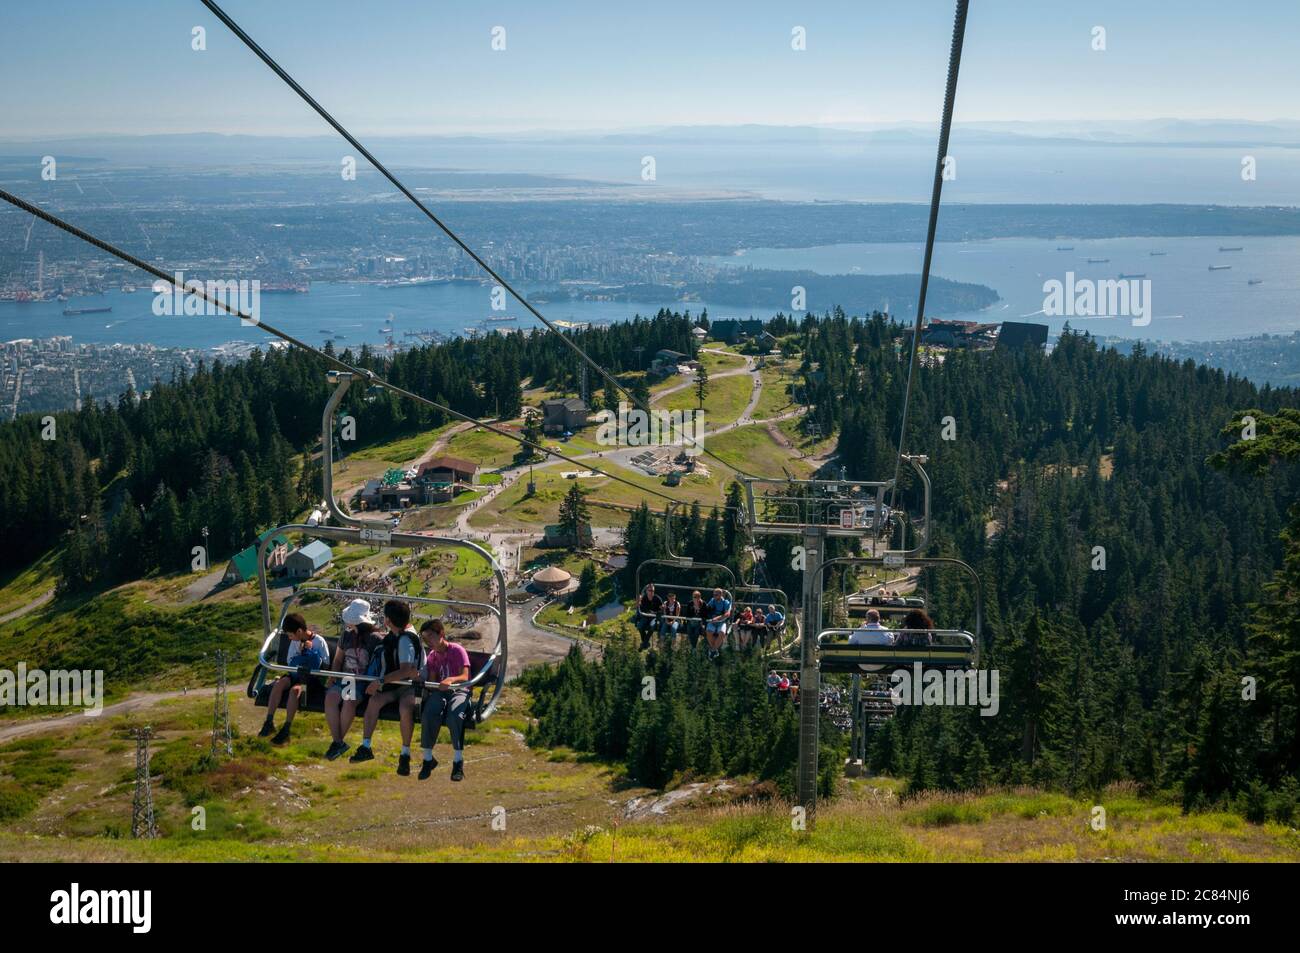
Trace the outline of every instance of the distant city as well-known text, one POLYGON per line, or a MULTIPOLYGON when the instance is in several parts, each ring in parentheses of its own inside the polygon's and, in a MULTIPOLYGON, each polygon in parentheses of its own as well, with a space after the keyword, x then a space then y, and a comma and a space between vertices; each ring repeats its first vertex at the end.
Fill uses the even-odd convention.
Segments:
MULTIPOLYGON (((193 350, 158 348, 148 344, 103 346, 74 343, 68 335, 39 339, 17 339, 0 344, 0 417, 10 420, 20 414, 80 408, 86 400, 114 400, 131 390, 139 394, 158 380, 167 381, 179 372, 192 372, 202 359, 212 360, 218 354, 193 350)), ((241 356, 239 352, 228 352, 231 357, 241 356)))

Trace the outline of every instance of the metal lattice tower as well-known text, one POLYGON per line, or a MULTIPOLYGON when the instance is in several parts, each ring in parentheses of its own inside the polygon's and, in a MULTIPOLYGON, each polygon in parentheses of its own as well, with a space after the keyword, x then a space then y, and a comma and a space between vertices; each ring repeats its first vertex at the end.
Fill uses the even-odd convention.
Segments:
POLYGON ((152 794, 149 764, 149 741, 154 736, 151 725, 132 730, 132 735, 136 740, 136 771, 132 813, 131 834, 132 838, 157 838, 159 834, 156 824, 152 794))
POLYGON ((233 756, 233 752, 227 682, 227 668, 228 656, 224 650, 218 649, 215 654, 217 680, 214 701, 210 754, 215 761, 219 756, 219 752, 223 750, 227 757, 233 756))

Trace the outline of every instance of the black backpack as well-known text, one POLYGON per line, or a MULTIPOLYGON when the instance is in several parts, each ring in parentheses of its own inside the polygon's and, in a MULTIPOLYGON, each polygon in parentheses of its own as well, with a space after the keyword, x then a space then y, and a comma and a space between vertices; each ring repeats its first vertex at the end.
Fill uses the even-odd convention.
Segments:
POLYGON ((384 674, 395 672, 400 668, 399 653, 400 639, 405 638, 413 640, 417 667, 421 670, 417 673, 416 680, 420 678, 423 670, 422 659, 423 652, 419 637, 413 630, 407 629, 398 634, 395 638, 392 633, 385 637, 382 644, 382 649, 384 657, 384 674))

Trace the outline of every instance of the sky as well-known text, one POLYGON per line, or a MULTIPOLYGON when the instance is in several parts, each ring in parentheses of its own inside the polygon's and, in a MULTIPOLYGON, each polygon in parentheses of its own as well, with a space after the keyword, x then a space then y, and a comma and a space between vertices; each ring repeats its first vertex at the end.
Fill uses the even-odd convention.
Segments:
MULTIPOLYGON (((224 9, 334 114, 361 136, 636 128, 682 124, 845 124, 936 120, 940 110, 954 6, 949 0, 857 0, 853 2, 526 0, 517 3, 422 0, 225 0, 224 9), (792 30, 804 28, 807 49, 792 50, 792 30), (492 49, 495 27, 504 27, 505 50, 492 49)), ((1165 117, 1264 120, 1298 117, 1300 4, 1297 0, 1185 0, 1176 4, 1154 0, 972 0, 956 113, 956 121, 1117 120, 1165 117), (1095 27, 1105 28, 1105 51, 1093 50, 1095 27)), ((322 122, 196 0, 45 0, 38 4, 7 2, 0 17, 0 139, 203 132, 298 135, 326 133, 322 122), (206 50, 192 50, 193 28, 206 28, 206 50)))

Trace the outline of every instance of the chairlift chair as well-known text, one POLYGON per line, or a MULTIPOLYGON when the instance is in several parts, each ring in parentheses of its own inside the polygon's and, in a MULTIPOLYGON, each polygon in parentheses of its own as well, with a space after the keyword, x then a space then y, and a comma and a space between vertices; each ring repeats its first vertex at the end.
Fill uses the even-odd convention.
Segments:
POLYGON ((771 586, 741 585, 736 587, 733 603, 733 617, 738 615, 743 608, 748 607, 756 614, 760 611, 765 614, 768 605, 775 605, 782 615, 784 620, 764 654, 770 657, 778 657, 786 652, 797 639, 799 630, 799 621, 797 617, 792 618, 789 598, 783 590, 771 586), (795 633, 793 637, 788 637, 791 632, 795 633))
MULTIPOLYGON (((488 718, 495 709, 505 683, 508 658, 507 588, 505 574, 491 553, 470 540, 400 532, 386 522, 360 520, 343 511, 334 498, 332 484, 334 415, 355 374, 332 370, 325 375, 333 388, 322 415, 322 474, 323 496, 329 519, 340 525, 290 524, 264 534, 257 550, 258 574, 265 637, 255 669, 248 684, 248 694, 260 708, 267 706, 270 687, 268 675, 296 672, 286 663, 289 640, 280 637, 282 624, 291 607, 309 597, 376 598, 376 594, 308 585, 297 587, 282 605, 279 621, 273 626, 266 553, 273 538, 295 531, 338 543, 422 550, 430 547, 471 551, 486 562, 495 582, 495 601, 449 600, 418 596, 392 596, 410 604, 475 608, 496 619, 497 635, 494 647, 488 652, 466 649, 470 659, 471 678, 467 684, 472 700, 467 720, 475 724, 488 718)), ((309 711, 323 711, 325 679, 353 679, 360 711, 365 702, 364 684, 375 677, 319 669, 308 678, 304 708, 309 711)), ((389 684, 435 689, 436 683, 413 679, 389 684)), ((389 706, 379 715, 383 720, 397 719, 397 706, 389 706)), ((332 654, 338 639, 326 637, 332 654)))
MULTIPOLYGON (((730 568, 723 564, 699 561, 686 557, 646 560, 638 565, 635 576, 635 590, 633 610, 633 618, 641 617, 654 618, 651 613, 641 613, 639 601, 647 586, 652 584, 656 591, 669 591, 676 594, 681 605, 685 606, 689 604, 694 591, 715 588, 720 587, 708 585, 687 585, 644 578, 654 574, 654 567, 671 568, 688 573, 721 573, 725 579, 725 584, 721 586, 725 596, 732 604, 734 620, 735 598, 733 594, 736 589, 735 577, 730 568)), ((666 616, 675 621, 685 623, 691 621, 685 616, 666 616)))
MULTIPOLYGON (((477 611, 496 621, 497 642, 489 652, 466 645, 471 677, 465 685, 471 692, 467 720, 470 725, 483 721, 492 713, 503 685, 506 668, 506 618, 499 605, 481 602, 408 596, 390 596, 364 591, 305 585, 296 588, 283 602, 277 624, 267 635, 259 652, 258 663, 249 681, 248 692, 256 707, 267 707, 271 687, 278 676, 297 671, 286 663, 289 640, 281 637, 284 618, 296 607, 303 607, 318 599, 365 599, 377 610, 382 607, 377 604, 392 598, 411 604, 413 625, 420 616, 435 617, 435 613, 419 610, 425 606, 477 611)), ((306 681, 306 693, 298 708, 304 711, 323 712, 327 680, 332 677, 338 680, 353 679, 358 714, 364 711, 369 700, 364 685, 375 678, 322 668, 306 681)), ((321 633, 329 647, 331 660, 342 634, 341 625, 338 634, 321 633)), ((381 720, 396 721, 399 716, 397 705, 387 705, 380 715, 381 720)), ((423 687, 433 688, 436 683, 424 682, 423 687)), ((288 703, 286 693, 281 705, 288 703)), ((421 683, 406 681, 403 685, 421 683)), ((448 634, 454 641, 455 632, 448 634)))
MULTIPOLYGON (((840 628, 823 629, 817 636, 818 667, 821 672, 857 674, 879 672, 894 668, 909 668, 918 663, 925 669, 966 669, 976 666, 982 629, 982 590, 979 577, 973 568, 961 560, 947 557, 909 559, 910 564, 926 567, 960 569, 974 581, 974 633, 959 629, 891 629, 896 642, 888 645, 854 644, 847 641, 856 629, 840 628)), ((841 557, 824 562, 823 572, 833 566, 858 565, 883 565, 883 558, 841 557)), ((899 607, 910 612, 911 607, 899 607)))

